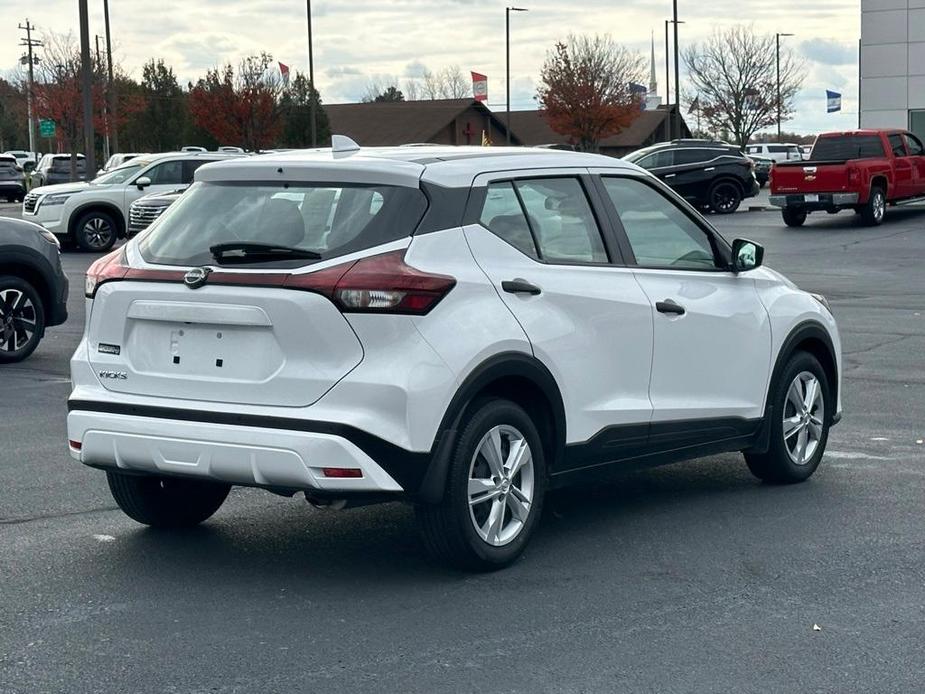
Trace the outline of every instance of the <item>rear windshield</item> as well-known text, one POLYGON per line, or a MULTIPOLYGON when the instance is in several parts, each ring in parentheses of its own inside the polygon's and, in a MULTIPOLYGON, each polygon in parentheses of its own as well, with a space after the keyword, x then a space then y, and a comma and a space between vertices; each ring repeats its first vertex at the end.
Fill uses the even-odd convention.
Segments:
MULTIPOLYGON (((209 249, 216 244, 245 242, 276 245, 313 251, 320 254, 322 260, 369 248, 412 235, 427 206, 426 197, 419 189, 393 186, 370 186, 346 184, 286 185, 273 184, 201 183, 194 184, 139 241, 139 249, 145 260, 152 263, 183 266, 216 264, 209 249)), ((293 260, 276 260, 271 263, 252 264, 248 266, 296 267, 319 261, 293 260)))
MULTIPOLYGON (((71 164, 70 157, 56 157, 52 159, 51 171, 65 173, 70 172, 70 168, 71 164)), ((76 171, 82 174, 86 169, 86 163, 84 158, 78 157, 76 171)))
POLYGON ((882 142, 879 136, 869 135, 839 135, 841 136, 819 137, 816 142, 811 154, 811 159, 819 161, 846 161, 852 159, 885 157, 885 153, 882 142))

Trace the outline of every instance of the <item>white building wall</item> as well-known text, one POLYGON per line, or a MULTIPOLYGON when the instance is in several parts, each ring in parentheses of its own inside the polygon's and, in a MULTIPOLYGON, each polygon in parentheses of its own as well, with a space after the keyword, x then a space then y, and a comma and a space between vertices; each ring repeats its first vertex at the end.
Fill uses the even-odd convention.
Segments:
MULTIPOLYGON (((925 0, 861 0, 861 127, 887 127, 910 128, 910 111, 925 110, 925 0)), ((916 115, 916 120, 925 119, 925 115, 916 115)))

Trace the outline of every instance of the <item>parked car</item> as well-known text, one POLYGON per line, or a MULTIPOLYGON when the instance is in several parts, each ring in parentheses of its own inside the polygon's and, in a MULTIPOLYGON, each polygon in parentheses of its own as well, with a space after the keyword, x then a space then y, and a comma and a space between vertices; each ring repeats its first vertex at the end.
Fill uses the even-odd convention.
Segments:
POLYGON ((128 161, 137 157, 144 156, 149 156, 143 153, 119 153, 111 155, 103 167, 97 172, 97 176, 100 176, 107 172, 119 167, 128 161))
POLYGON ((219 153, 177 152, 135 158, 110 172, 87 183, 75 183, 35 188, 26 195, 23 205, 23 218, 39 223, 61 238, 75 241, 82 250, 98 252, 108 250, 118 239, 126 236, 129 207, 133 201, 145 194, 170 191, 189 185, 197 168, 204 164, 233 156, 219 153))
POLYGON ((47 328, 64 323, 67 317, 68 280, 61 266, 58 240, 46 230, 37 224, 0 216, 0 364, 19 362, 31 355, 43 337, 47 328))
POLYGON ((801 145, 800 148, 802 157, 804 160, 808 160, 810 158, 813 145, 801 145))
POLYGON ((763 248, 744 239, 729 243, 673 191, 639 168, 606 156, 562 151, 471 147, 363 149, 335 135, 333 149, 227 160, 196 171, 196 182, 150 230, 95 263, 87 273, 87 330, 71 361, 73 385, 67 423, 70 455, 106 472, 111 492, 124 512, 140 523, 162 527, 190 526, 206 520, 222 505, 231 485, 256 486, 330 507, 395 500, 413 501, 427 547, 444 561, 470 569, 494 569, 516 560, 537 526, 547 489, 585 480, 599 472, 655 465, 726 451, 743 451, 751 472, 768 482, 799 482, 811 476, 822 459, 830 426, 840 418, 840 341, 825 299, 805 292, 762 264, 763 248))
MULTIPOLYGON (((35 169, 31 174, 31 184, 32 188, 59 184, 71 182, 71 154, 46 154, 41 159, 35 169)), ((86 164, 84 155, 78 153, 76 165, 76 175, 79 182, 87 179, 86 164)))
POLYGON ((811 212, 822 211, 832 214, 850 208, 859 214, 865 224, 873 226, 882 223, 888 206, 925 197, 925 147, 914 134, 900 130, 861 130, 821 134, 817 139, 809 161, 775 165, 772 175, 772 193, 769 203, 782 209, 783 219, 787 226, 796 227, 803 225, 811 212))
POLYGON ((8 155, 0 155, 0 197, 4 197, 9 202, 21 202, 24 198, 26 187, 25 175, 21 166, 15 157, 8 155))
POLYGON ((184 191, 185 187, 169 191, 146 195, 136 200, 131 204, 129 213, 128 238, 132 238, 152 224, 165 210, 177 200, 184 191))
POLYGON ((800 161, 804 158, 800 145, 789 143, 778 144, 763 143, 746 145, 745 152, 748 156, 759 156, 769 158, 776 162, 793 161, 800 161))
POLYGON ((686 139, 650 146, 627 155, 624 159, 649 171, 662 180, 695 206, 721 214, 736 212, 743 199, 757 195, 759 187, 754 174, 752 161, 743 155, 735 146, 722 142, 704 140, 686 139))
POLYGON ((749 157, 754 163, 754 174, 760 188, 763 188, 769 181, 771 171, 774 161, 768 158, 755 155, 749 155, 749 157))
POLYGON ((16 159, 18 164, 22 167, 24 171, 29 171, 35 168, 36 160, 36 153, 32 153, 24 150, 8 150, 1 155, 12 156, 16 159))

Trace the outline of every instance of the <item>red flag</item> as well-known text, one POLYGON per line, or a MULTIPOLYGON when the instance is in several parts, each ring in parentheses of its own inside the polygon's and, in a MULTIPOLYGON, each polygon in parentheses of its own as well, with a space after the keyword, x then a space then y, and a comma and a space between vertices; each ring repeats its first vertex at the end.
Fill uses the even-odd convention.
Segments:
POLYGON ((487 101, 487 76, 475 72, 471 72, 474 99, 478 101, 487 101))
POLYGON ((288 86, 290 69, 289 67, 281 62, 278 62, 280 72, 284 85, 288 86))

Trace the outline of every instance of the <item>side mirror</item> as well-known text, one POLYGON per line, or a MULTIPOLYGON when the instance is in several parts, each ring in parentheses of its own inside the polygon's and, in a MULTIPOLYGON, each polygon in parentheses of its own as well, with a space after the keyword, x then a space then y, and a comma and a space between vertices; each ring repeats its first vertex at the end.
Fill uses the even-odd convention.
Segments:
POLYGON ((136 185, 139 190, 143 190, 152 184, 152 182, 150 178, 146 176, 143 176, 138 178, 135 182, 136 185))
POLYGON ((732 242, 732 272, 739 273, 754 269, 761 266, 763 261, 764 249, 761 245, 747 239, 737 238, 732 242))

